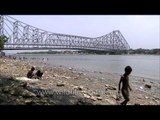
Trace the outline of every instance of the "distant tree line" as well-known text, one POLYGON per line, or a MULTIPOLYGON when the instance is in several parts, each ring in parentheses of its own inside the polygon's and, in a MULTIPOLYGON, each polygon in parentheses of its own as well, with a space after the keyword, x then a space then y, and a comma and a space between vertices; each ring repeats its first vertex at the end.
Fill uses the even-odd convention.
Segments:
POLYGON ((144 49, 141 48, 137 49, 131 49, 129 50, 129 54, 155 54, 160 55, 160 49, 156 48, 157 49, 144 49))
POLYGON ((107 54, 112 55, 116 55, 131 54, 153 54, 160 55, 160 49, 144 49, 140 48, 138 49, 122 50, 106 51, 89 50, 85 50, 73 51, 68 50, 66 51, 53 51, 51 50, 43 52, 42 51, 38 52, 23 52, 18 54, 23 54, 21 53, 26 54, 103 54, 101 55, 105 54, 103 55, 107 54))

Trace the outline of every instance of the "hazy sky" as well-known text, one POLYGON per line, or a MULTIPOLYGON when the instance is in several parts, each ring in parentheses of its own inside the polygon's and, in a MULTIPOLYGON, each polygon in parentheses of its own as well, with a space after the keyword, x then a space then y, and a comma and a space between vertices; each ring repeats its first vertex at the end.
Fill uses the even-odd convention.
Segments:
POLYGON ((24 15, 10 15, 13 17, 23 22, 36 27, 52 32, 66 34, 82 36, 91 37, 96 37, 104 35, 109 33, 113 31, 114 30, 120 30, 124 37, 127 41, 129 43, 130 47, 134 49, 139 48, 145 48, 149 49, 156 48, 160 48, 160 16, 152 15, 122 15, 24 15))

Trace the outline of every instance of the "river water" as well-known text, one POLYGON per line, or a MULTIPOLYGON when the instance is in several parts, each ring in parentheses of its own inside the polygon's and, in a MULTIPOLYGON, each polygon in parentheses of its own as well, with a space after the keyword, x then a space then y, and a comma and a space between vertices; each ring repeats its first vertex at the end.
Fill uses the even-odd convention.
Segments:
POLYGON ((136 76, 148 78, 156 80, 160 80, 160 56, 158 55, 80 55, 54 54, 42 54, 44 55, 36 54, 24 54, 26 55, 20 54, 22 55, 18 54, 16 55, 19 56, 25 57, 29 59, 34 58, 36 58, 36 60, 42 60, 44 57, 44 60, 43 61, 52 66, 56 65, 60 65, 68 67, 72 67, 78 69, 90 71, 95 71, 112 73, 123 74, 125 66, 129 65, 131 66, 133 70, 131 74, 134 76, 136 76), (48 57, 48 61, 47 59, 48 57))

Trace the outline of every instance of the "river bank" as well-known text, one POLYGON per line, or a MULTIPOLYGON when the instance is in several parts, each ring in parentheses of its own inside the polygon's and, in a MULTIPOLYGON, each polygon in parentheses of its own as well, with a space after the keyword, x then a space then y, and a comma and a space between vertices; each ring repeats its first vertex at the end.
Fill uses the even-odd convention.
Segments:
MULTIPOLYGON (((12 104, 19 104, 26 105, 24 104, 41 105, 116 105, 123 101, 123 97, 118 101, 116 97, 117 93, 118 83, 121 75, 116 74, 112 74, 104 72, 100 72, 96 71, 92 72, 88 71, 81 71, 70 67, 58 66, 50 66, 43 62, 33 62, 25 60, 20 60, 9 58, 0 58, 0 100, 0 104, 7 104, 5 105, 12 104), (25 81, 24 79, 16 80, 17 77, 25 77, 28 71, 32 66, 43 71, 44 74, 41 80, 25 81)), ((156 81, 140 77, 136 77, 131 75, 130 78, 130 83, 133 90, 130 93, 130 101, 128 105, 160 105, 160 81, 156 81)))

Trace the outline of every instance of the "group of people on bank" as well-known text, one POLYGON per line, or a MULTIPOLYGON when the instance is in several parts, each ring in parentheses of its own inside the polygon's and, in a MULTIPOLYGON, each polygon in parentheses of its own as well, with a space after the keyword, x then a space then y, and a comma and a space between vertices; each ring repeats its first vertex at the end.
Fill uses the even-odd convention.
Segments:
MULTIPOLYGON (((132 90, 129 84, 129 76, 132 71, 132 68, 130 66, 126 66, 124 70, 126 72, 122 75, 124 76, 121 76, 118 87, 118 94, 122 93, 124 99, 125 99, 121 104, 121 105, 125 105, 130 101, 129 96, 129 89, 130 91, 132 90), (122 88, 121 86, 122 83, 122 88)), ((35 69, 36 68, 32 67, 31 70, 28 71, 27 76, 28 78, 33 79, 31 78, 36 79, 41 79, 43 74, 44 73, 39 70, 36 70, 38 71, 34 73, 35 69)))
POLYGON ((27 78, 31 78, 29 79, 33 78, 36 79, 41 79, 43 74, 44 73, 39 70, 36 71, 38 72, 34 72, 35 70, 34 66, 33 68, 32 66, 31 70, 29 70, 27 74, 27 78))

